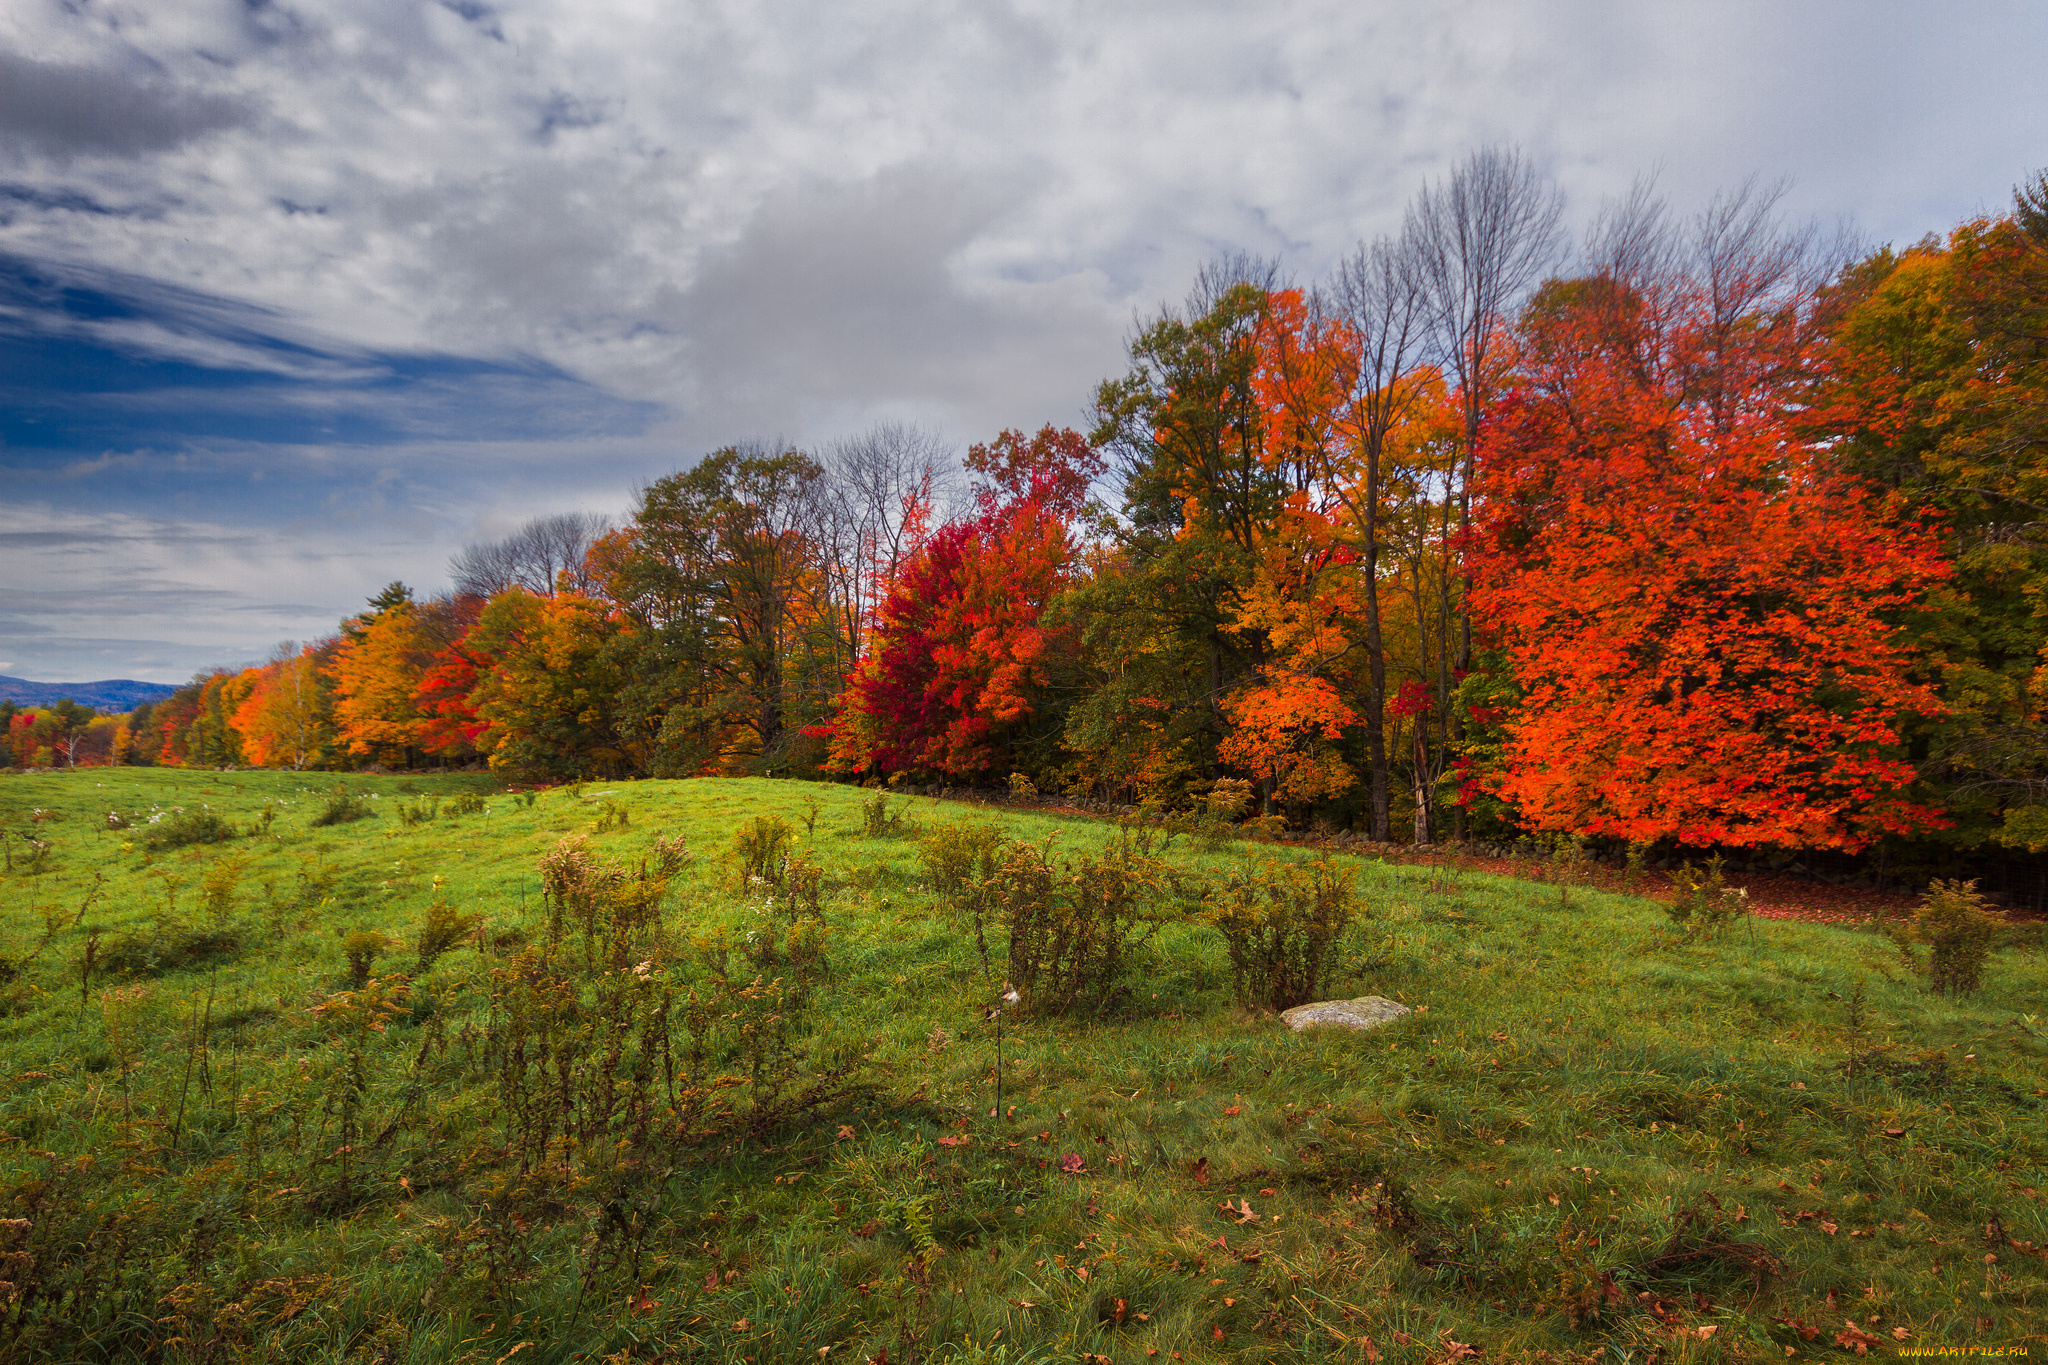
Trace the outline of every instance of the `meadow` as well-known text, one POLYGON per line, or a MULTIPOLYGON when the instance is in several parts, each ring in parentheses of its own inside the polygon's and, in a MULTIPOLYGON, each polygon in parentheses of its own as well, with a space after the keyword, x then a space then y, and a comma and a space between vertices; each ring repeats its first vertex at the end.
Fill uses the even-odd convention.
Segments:
POLYGON ((1680 1363, 2048 1346, 2044 966, 2041 940, 2015 932, 1972 995, 1938 996, 1876 930, 1759 920, 1686 936, 1643 884, 1637 894, 1367 858, 1088 819, 777 780, 635 781, 513 793, 483 775, 374 777, 124 768, 0 776, 0 1359, 30 1361, 728 1361, 1442 1362, 1493 1358, 1680 1363), (1242 996, 1212 910, 1217 887, 1277 884, 1347 885, 1356 913, 1326 965, 1325 999, 1380 994, 1415 1012, 1374 1032, 1292 1031, 1242 996), (991 849, 997 834, 1038 850, 1047 872, 1119 897, 1128 944, 1113 977, 1000 1000, 1017 968, 1004 925, 932 851, 991 849))

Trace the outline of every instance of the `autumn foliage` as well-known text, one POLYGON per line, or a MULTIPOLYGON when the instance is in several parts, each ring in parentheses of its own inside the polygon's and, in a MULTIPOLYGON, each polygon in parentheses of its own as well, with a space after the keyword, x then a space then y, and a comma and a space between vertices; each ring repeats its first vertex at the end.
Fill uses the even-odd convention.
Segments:
MULTIPOLYGON (((1602 217, 1582 265, 1494 305, 1442 293, 1487 264, 1418 229, 1361 248, 1327 288, 1299 287, 1248 257, 1219 262, 1132 338, 1129 371, 1097 390, 1094 430, 1007 431, 966 453, 964 497, 915 434, 894 428, 815 450, 733 445, 645 487, 622 525, 581 513, 459 558, 468 592, 420 601, 395 583, 330 639, 201 678, 108 736, 115 761, 327 767, 478 762, 528 777, 767 773, 1022 786, 1186 808, 1247 789, 1257 814, 1415 839, 1560 833, 1691 846, 1857 849, 1921 839, 2048 850, 2048 587, 2039 521, 2048 503, 2047 180, 2023 189, 2013 212, 1844 266, 1771 218, 1769 196, 1727 195, 1681 227, 1641 192, 1602 217), (544 566, 514 562, 527 543, 554 546, 544 566), (586 537, 580 564, 560 555, 568 529, 586 537)), ((7 737, 14 762, 50 761, 56 721, 14 715, 7 737)))
POLYGON ((1526 334, 1523 379, 1501 406, 1482 457, 1480 537, 1471 552, 1478 615, 1500 638, 1525 697, 1491 784, 1537 829, 1579 831, 1630 840, 1849 848, 1941 822, 1909 795, 1917 774, 1901 748, 1901 721, 1941 709, 1897 638, 1897 618, 1945 575, 1937 540, 1920 526, 1887 524, 1882 503, 1800 433, 1809 420, 1786 376, 1812 377, 1816 367, 1751 353, 1771 341, 1764 326, 1750 330, 1732 354, 1716 348, 1708 303, 1690 282, 1662 283, 1654 295, 1599 278, 1540 301, 1526 334))

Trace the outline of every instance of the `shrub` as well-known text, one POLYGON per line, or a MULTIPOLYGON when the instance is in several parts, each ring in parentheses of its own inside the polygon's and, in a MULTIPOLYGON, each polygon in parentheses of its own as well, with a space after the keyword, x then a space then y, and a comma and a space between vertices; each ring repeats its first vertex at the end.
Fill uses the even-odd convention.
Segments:
POLYGON ((191 810, 187 809, 167 814, 153 821, 143 835, 142 842, 145 848, 154 852, 193 844, 223 842, 234 837, 233 829, 228 822, 209 809, 191 810))
POLYGON ((540 860, 539 868, 549 916, 549 948, 562 943, 572 922, 582 930, 586 970, 595 970, 601 960, 615 967, 629 963, 637 945, 637 932, 656 921, 660 902, 667 892, 666 878, 650 874, 646 859, 633 872, 616 862, 599 863, 589 847, 586 834, 565 838, 540 860))
POLYGON ((883 837, 900 833, 902 828, 901 814, 891 814, 888 809, 888 793, 878 790, 872 799, 858 803, 863 817, 863 833, 869 837, 883 837))
POLYGON ((211 921, 217 925, 224 924, 233 911, 238 883, 245 864, 240 858, 222 857, 209 868, 202 879, 202 900, 211 921))
POLYGON ((1896 925, 1891 932, 1905 959, 1916 971, 1920 969, 1915 943, 1929 945, 1928 969, 1930 989, 1952 998, 1978 990, 1986 961, 2004 933, 2005 923, 1976 889, 1976 881, 1933 881, 1909 925, 1896 925))
POLYGON ((734 832, 733 843, 734 856, 739 866, 739 876, 743 886, 755 879, 774 880, 783 857, 793 836, 793 827, 778 816, 763 815, 754 817, 734 832))
POLYGON ((1000 869, 1007 840, 1000 829, 985 823, 959 823, 938 826, 919 841, 920 860, 938 895, 955 898, 966 891, 970 882, 987 880, 1000 869))
POLYGON ((1235 995, 1246 1008, 1280 1010, 1319 999, 1334 970, 1338 941, 1354 918, 1356 908, 1349 874, 1324 859, 1308 866, 1265 862, 1226 877, 1205 896, 1205 917, 1226 939, 1235 995))
POLYGON ((488 810, 486 801, 482 794, 472 791, 465 791, 452 798, 445 807, 445 813, 452 817, 465 816, 484 813, 488 810))
POLYGON ((412 827, 431 822, 436 819, 440 811, 440 803, 438 797, 425 797, 414 803, 400 803, 396 808, 396 813, 402 824, 412 827))
POLYGON ((614 829, 623 829, 629 824, 629 817, 627 809, 624 805, 609 798, 604 798, 600 805, 599 817, 595 826, 595 833, 604 833, 614 829))
POLYGON ((359 930, 346 934, 343 939, 343 950, 347 963, 350 988, 360 990, 368 983, 375 960, 396 946, 392 939, 380 931, 370 930, 359 930))
POLYGON ((337 787, 330 795, 326 804, 310 823, 314 827, 328 827, 374 817, 376 813, 367 798, 350 793, 345 787, 337 787))
POLYGON ((1043 851, 1014 843, 995 876, 980 884, 973 899, 979 934, 981 916, 992 910, 1009 931, 1008 975, 1028 1011, 1054 1015, 1076 1009, 1104 1010, 1115 998, 1133 950, 1158 927, 1147 913, 1149 903, 1167 887, 1164 866, 1153 854, 1149 833, 1127 826, 1098 856, 1056 866, 1043 851))
POLYGON ((1725 931, 1728 925, 1748 914, 1746 890, 1725 886, 1724 861, 1717 853, 1698 869, 1688 862, 1669 874, 1672 893, 1665 906, 1668 917, 1683 930, 1687 938, 1715 938, 1725 931))
POLYGON ((420 928, 417 947, 417 972, 425 973, 438 958, 454 947, 478 927, 480 916, 466 915, 455 909, 443 898, 429 906, 420 928))
POLYGON ((656 834, 650 843, 647 857, 643 861, 642 875, 666 881, 681 872, 693 860, 684 837, 678 835, 671 838, 656 834))

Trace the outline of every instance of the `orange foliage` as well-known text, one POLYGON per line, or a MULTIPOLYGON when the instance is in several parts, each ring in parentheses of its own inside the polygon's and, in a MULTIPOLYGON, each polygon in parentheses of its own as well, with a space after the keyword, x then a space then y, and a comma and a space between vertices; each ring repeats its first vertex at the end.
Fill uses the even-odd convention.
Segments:
POLYGON ((1901 718, 1939 712, 1930 689, 1915 680, 1889 619, 1946 572, 1928 534, 1884 525, 1872 496, 1841 474, 1826 450, 1801 442, 1794 427, 1816 356, 1743 350, 1709 325, 1709 302, 1688 288, 1642 293, 1603 279, 1537 313, 1526 340, 1524 381, 1503 406, 1482 461, 1483 519, 1471 557, 1477 613, 1505 647, 1526 697, 1490 783, 1533 827, 1683 843, 1858 848, 1881 834, 1937 826, 1941 819, 1907 794, 1916 774, 1898 747, 1901 718))

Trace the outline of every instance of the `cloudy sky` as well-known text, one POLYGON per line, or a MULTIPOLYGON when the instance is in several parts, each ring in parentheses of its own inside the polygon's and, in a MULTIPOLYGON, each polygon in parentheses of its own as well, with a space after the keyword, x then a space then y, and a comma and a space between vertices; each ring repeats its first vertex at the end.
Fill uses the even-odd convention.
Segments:
POLYGON ((1749 175, 1791 179, 1790 210, 1899 244, 2008 203, 2011 185, 2048 159, 2048 7, 2035 0, 1778 0, 1204 3, 674 0, 9 0, 0 16, 0 674, 70 682, 117 676, 170 682, 324 632, 391 578, 438 589, 451 551, 547 511, 623 509, 634 486, 739 438, 820 441, 886 419, 917 421, 963 446, 1008 426, 1079 423, 1094 383, 1117 370, 1134 314, 1183 293, 1200 262, 1239 247, 1275 256, 1311 280, 1361 237, 1394 227, 1414 190, 1484 143, 1516 143, 1559 181, 1579 222, 1646 170, 1681 208, 1749 175))

